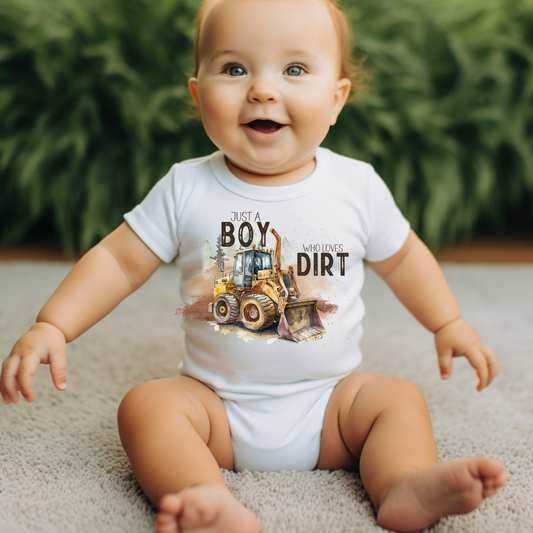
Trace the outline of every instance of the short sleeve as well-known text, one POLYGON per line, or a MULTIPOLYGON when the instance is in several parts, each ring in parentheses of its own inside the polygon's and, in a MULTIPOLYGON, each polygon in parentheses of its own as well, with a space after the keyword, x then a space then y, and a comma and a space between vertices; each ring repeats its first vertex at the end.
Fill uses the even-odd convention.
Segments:
POLYGON ((395 203, 390 191, 382 179, 369 164, 368 171, 369 188, 368 193, 368 212, 369 228, 365 250, 365 259, 369 261, 379 261, 389 258, 401 249, 409 234, 410 225, 395 203))
POLYGON ((177 214, 177 197, 175 184, 176 164, 151 190, 142 202, 131 211, 125 214, 124 218, 128 224, 139 237, 162 261, 169 263, 177 256, 179 248, 177 214))

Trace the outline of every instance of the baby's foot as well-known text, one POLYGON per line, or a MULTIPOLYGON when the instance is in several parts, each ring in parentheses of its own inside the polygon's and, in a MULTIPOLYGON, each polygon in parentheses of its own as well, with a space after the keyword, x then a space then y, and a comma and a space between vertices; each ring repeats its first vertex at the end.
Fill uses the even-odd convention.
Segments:
POLYGON ((210 533, 260 533, 260 526, 258 520, 253 514, 234 498, 227 488, 216 485, 201 485, 185 489, 176 494, 169 494, 160 499, 159 510, 156 520, 158 533, 177 533, 192 531, 210 533))
POLYGON ((505 484, 508 478, 504 472, 503 464, 499 461, 483 457, 471 457, 437 464, 413 470, 390 490, 379 507, 377 517, 378 524, 385 528, 404 533, 418 531, 429 526, 442 517, 470 512, 479 506, 483 499, 493 495, 505 484))

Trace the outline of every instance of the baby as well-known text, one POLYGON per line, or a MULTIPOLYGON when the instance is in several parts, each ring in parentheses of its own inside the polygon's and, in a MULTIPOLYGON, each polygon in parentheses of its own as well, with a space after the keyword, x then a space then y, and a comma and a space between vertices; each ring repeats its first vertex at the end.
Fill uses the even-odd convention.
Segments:
POLYGON ((350 95, 353 84, 348 27, 334 0, 214 0, 204 3, 198 22, 196 70, 188 85, 206 131, 219 150, 211 155, 174 165, 140 205, 125 216, 126 221, 79 261, 38 315, 36 324, 18 341, 3 364, 0 389, 4 403, 17 403, 19 390, 26 401, 33 401, 32 377, 40 363, 51 365, 52 379, 59 390, 66 389, 66 344, 82 334, 146 281, 162 263, 175 259, 182 271, 181 295, 200 311, 186 315, 182 375, 142 383, 127 393, 118 410, 120 437, 142 489, 158 508, 157 531, 260 532, 259 521, 227 489, 220 469, 273 471, 285 469, 357 469, 376 510, 378 525, 400 532, 418 531, 447 515, 469 513, 507 481, 501 462, 480 456, 439 463, 427 406, 418 388, 402 379, 354 370, 361 359, 363 259, 382 277, 409 311, 434 335, 442 379, 450 377, 453 357, 465 356, 477 372, 479 392, 492 382, 498 371, 497 354, 483 345, 475 331, 461 319, 460 310, 436 261, 396 207, 388 189, 370 165, 341 156, 319 146, 350 95))

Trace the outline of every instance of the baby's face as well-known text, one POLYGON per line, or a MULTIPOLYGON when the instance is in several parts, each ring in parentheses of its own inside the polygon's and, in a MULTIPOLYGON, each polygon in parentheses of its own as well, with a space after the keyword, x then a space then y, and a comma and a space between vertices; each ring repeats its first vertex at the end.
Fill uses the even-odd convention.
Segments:
POLYGON ((326 135, 341 109, 349 92, 349 80, 339 80, 340 63, 336 32, 328 11, 320 0, 221 0, 208 14, 202 28, 198 77, 189 81, 190 91, 200 107, 204 128, 213 142, 234 165, 249 172, 273 176, 299 168, 313 159, 315 151, 326 135))

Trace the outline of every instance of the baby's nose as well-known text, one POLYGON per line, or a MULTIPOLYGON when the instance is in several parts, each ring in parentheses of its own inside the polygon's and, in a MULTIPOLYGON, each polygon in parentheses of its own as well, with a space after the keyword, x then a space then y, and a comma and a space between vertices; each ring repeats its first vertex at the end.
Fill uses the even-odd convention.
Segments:
POLYGON ((280 97, 280 93, 278 88, 276 86, 271 80, 265 79, 259 79, 255 81, 250 89, 248 97, 249 101, 256 103, 275 102, 279 101, 280 97))

